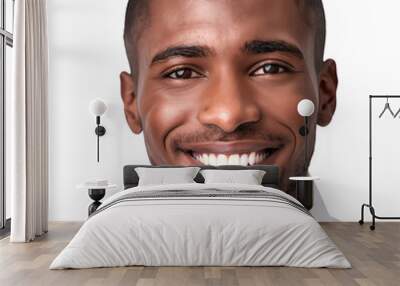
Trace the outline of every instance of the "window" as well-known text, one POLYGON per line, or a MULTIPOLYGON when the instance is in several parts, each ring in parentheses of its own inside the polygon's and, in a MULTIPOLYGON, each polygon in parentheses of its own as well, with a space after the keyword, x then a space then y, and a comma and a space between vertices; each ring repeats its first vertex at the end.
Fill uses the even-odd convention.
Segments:
POLYGON ((0 0, 0 230, 0 236, 7 231, 9 231, 10 218, 10 194, 6 194, 5 185, 5 161, 5 103, 6 95, 11 92, 11 82, 12 58, 13 36, 14 8, 14 0, 0 0))

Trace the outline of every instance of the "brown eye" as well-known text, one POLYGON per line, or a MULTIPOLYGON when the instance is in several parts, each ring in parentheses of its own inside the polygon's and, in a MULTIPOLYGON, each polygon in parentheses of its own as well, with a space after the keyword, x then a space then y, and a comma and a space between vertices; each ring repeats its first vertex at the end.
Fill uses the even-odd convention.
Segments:
POLYGON ((253 75, 259 76, 260 75, 274 74, 278 74, 282 73, 289 72, 289 69, 283 66, 282 65, 269 63, 270 64, 266 64, 261 67, 254 72, 253 75))
POLYGON ((188 79, 200 77, 201 75, 194 71, 194 70, 187 68, 180 68, 182 69, 178 69, 167 74, 165 77, 175 79, 188 79))

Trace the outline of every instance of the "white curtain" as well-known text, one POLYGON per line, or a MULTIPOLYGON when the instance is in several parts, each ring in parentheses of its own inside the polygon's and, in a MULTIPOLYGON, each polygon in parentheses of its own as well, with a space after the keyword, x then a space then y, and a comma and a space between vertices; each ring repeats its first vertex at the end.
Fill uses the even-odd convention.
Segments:
POLYGON ((7 128, 6 132, 7 144, 6 148, 8 155, 6 159, 7 168, 6 177, 9 181, 11 196, 11 242, 28 242, 48 231, 48 117, 47 108, 48 86, 48 62, 47 29, 46 0, 15 0, 14 47, 13 91, 8 99, 10 108, 6 112, 7 128))

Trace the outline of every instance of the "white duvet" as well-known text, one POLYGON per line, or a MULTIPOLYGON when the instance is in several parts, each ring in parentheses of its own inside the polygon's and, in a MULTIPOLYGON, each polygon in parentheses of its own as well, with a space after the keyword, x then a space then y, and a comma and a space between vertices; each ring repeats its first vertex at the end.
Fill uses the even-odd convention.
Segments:
POLYGON ((146 198, 130 200, 118 200, 138 192, 178 190, 196 191, 206 193, 211 189, 219 191, 244 191, 248 190, 263 191, 283 197, 295 203, 301 204, 290 196, 281 191, 263 186, 228 184, 195 184, 188 184, 136 187, 118 193, 105 200, 97 212, 86 221, 72 240, 51 264, 49 269, 108 267, 135 265, 156 266, 278 266, 351 268, 350 264, 313 217, 297 207, 277 201, 251 197, 198 197, 146 198))

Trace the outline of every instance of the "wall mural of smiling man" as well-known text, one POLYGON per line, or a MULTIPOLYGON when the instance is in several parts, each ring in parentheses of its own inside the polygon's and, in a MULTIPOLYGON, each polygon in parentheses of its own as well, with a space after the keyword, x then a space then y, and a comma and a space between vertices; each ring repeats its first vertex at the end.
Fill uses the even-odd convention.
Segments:
POLYGON ((130 0, 127 7, 124 38, 131 71, 121 73, 121 92, 127 121, 132 131, 137 134, 143 132, 148 156, 153 165, 167 164, 174 165, 238 165, 275 164, 280 167, 282 190, 289 191, 288 176, 301 175, 304 163, 305 139, 298 133, 304 121, 297 112, 297 103, 306 98, 314 102, 317 110, 310 119, 309 150, 310 160, 314 149, 317 125, 325 126, 330 123, 336 107, 337 74, 334 59, 324 60, 325 32, 325 16, 321 0, 195 0, 130 0))

